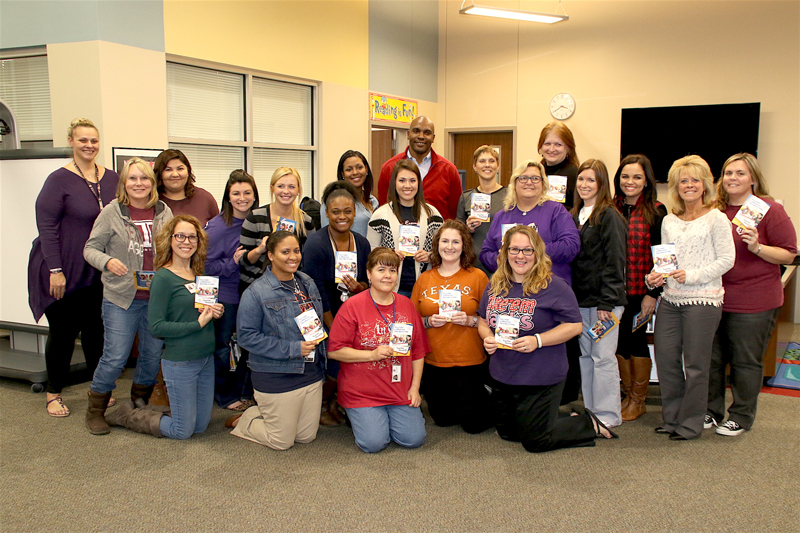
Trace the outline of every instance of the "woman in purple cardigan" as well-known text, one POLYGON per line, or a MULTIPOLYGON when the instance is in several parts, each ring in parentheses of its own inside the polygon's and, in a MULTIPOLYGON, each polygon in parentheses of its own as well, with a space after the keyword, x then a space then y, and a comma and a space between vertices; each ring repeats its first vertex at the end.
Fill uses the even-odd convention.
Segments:
POLYGON ((83 250, 94 223, 102 208, 115 198, 119 177, 117 173, 96 164, 95 160, 99 152, 99 131, 89 119, 79 118, 72 121, 68 130, 68 142, 73 151, 73 160, 50 175, 45 182, 36 202, 36 218, 39 235, 34 241, 29 259, 28 274, 29 304, 36 320, 47 317, 49 330, 45 351, 45 360, 48 377, 46 406, 49 416, 65 417, 70 414, 60 395, 68 374, 75 343, 79 333, 88 370, 93 374, 103 351, 103 326, 101 311, 103 289, 99 272, 84 260, 83 250))

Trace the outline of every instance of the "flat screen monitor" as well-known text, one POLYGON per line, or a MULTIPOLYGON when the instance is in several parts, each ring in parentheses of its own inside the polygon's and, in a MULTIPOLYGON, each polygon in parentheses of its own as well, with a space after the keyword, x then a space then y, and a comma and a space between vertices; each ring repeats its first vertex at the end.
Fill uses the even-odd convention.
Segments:
MULTIPOLYGON (((640 153, 650 157, 657 181, 666 183, 669 169, 675 160, 688 155, 699 155, 708 163, 714 176, 718 178, 723 164, 730 156, 740 152, 747 152, 757 156, 760 112, 760 103, 730 104, 640 108, 621 109, 621 158, 633 153, 640 153)), ((615 172, 616 168, 609 168, 609 172, 615 172)))

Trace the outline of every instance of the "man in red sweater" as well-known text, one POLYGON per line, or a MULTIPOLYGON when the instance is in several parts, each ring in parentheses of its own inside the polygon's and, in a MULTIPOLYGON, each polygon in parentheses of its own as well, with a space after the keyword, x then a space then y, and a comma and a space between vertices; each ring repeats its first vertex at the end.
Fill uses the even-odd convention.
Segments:
POLYGON ((391 175, 397 161, 406 158, 414 160, 419 168, 422 179, 423 192, 426 202, 436 208, 444 219, 452 219, 456 217, 457 206, 462 190, 461 179, 455 166, 449 161, 438 155, 431 147, 435 137, 433 122, 424 116, 418 116, 413 120, 407 133, 408 143, 407 149, 385 162, 381 168, 378 186, 378 199, 380 204, 386 204, 391 175))

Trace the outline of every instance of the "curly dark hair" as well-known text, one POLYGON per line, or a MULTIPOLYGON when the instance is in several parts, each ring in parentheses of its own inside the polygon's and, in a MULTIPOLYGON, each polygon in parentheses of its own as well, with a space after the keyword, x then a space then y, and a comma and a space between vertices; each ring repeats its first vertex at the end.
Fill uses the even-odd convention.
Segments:
POLYGON ((473 239, 465 224, 461 220, 452 219, 444 222, 433 238, 430 256, 430 262, 431 268, 438 268, 443 263, 439 251, 439 243, 441 235, 445 230, 450 229, 459 232, 462 242, 462 251, 460 259, 461 268, 467 269, 471 268, 474 264, 476 257, 473 248, 473 239))

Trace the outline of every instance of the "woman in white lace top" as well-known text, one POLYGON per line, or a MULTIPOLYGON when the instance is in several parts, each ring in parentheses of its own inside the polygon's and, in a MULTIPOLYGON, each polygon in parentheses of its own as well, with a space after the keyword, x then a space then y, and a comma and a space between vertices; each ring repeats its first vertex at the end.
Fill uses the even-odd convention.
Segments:
POLYGON ((669 172, 669 198, 673 213, 665 217, 662 226, 662 244, 674 244, 678 268, 666 274, 652 270, 645 279, 649 288, 665 285, 657 314, 655 332, 655 355, 661 389, 664 425, 655 429, 656 433, 669 434, 671 440, 686 440, 698 437, 703 429, 707 397, 709 370, 713 338, 721 316, 723 296, 722 277, 734 264, 735 252, 730 223, 724 214, 713 208, 713 178, 709 166, 702 158, 692 155, 675 161, 669 172))

